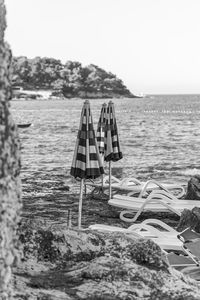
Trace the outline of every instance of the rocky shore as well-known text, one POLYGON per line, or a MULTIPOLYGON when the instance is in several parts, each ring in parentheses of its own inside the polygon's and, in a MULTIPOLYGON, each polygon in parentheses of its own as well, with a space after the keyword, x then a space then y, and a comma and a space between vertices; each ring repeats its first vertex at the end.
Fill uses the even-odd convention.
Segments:
MULTIPOLYGON (((36 178, 23 180, 23 203, 24 203, 19 231, 21 246, 22 260, 15 266, 13 282, 15 292, 14 299, 38 300, 42 299, 57 300, 96 299, 107 300, 114 299, 118 300, 129 299, 199 299, 200 284, 196 281, 169 267, 159 247, 150 240, 138 239, 133 235, 118 233, 100 233, 87 229, 90 224, 99 223, 128 227, 127 223, 120 220, 118 210, 109 206, 106 198, 91 197, 90 192, 85 196, 83 202, 82 230, 77 231, 78 192, 79 186, 74 182, 68 187, 65 180, 55 176, 51 178, 36 178), (72 212, 72 229, 67 228, 67 213, 70 208, 72 212)), ((143 214, 138 221, 139 222, 145 218, 158 218, 175 228, 179 225, 179 217, 173 214, 160 214, 154 215, 143 214)))
POLYGON ((22 243, 23 260, 14 271, 13 284, 15 288, 14 299, 67 299, 71 300, 80 299, 103 300, 118 299, 188 299, 199 299, 200 285, 198 282, 169 267, 163 256, 159 247, 150 240, 136 239, 134 235, 130 234, 112 233, 113 234, 92 232, 88 230, 70 230, 63 226, 53 226, 49 228, 42 227, 42 224, 36 225, 30 222, 21 224, 20 233, 20 240, 22 243))

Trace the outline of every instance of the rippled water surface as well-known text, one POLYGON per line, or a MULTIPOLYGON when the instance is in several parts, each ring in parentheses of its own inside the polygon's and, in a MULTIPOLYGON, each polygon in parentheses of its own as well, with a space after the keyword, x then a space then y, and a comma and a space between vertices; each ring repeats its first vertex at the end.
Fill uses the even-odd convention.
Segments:
MULTIPOLYGON (((118 127, 122 152, 124 157, 118 162, 112 164, 112 172, 119 177, 133 176, 144 180, 152 178, 165 182, 179 182, 187 184, 190 177, 200 171, 200 95, 176 95, 160 96, 156 95, 141 99, 114 99, 118 127)), ((84 100, 48 100, 12 101, 11 106, 12 113, 16 123, 32 123, 31 127, 19 130, 22 148, 22 168, 21 172, 22 184, 23 216, 36 220, 41 218, 51 223, 66 223, 68 210, 72 210, 72 224, 77 225, 79 184, 69 175, 77 133, 79 126, 81 110, 84 100)), ((109 206, 105 200, 94 201, 94 198, 86 197, 83 202, 83 210, 82 225, 87 227, 90 223, 105 223, 109 224, 127 226, 119 220, 119 216, 115 209, 109 206)), ((90 100, 94 124, 94 128, 96 128, 103 100, 90 100)), ((168 215, 166 221, 170 224, 168 215)))
MULTIPOLYGON (((159 95, 141 99, 114 99, 118 127, 121 145, 121 149, 124 157, 121 161, 113 164, 114 172, 119 172, 119 176, 136 176, 140 178, 159 178, 168 181, 175 180, 186 181, 190 176, 199 171, 200 167, 200 95, 173 95, 157 96, 159 95)), ((34 176, 38 174, 52 173, 59 174, 69 174, 80 117, 83 100, 76 100, 25 101, 12 101, 12 110, 13 116, 17 123, 32 123, 33 125, 26 129, 19 129, 22 146, 22 176, 34 176)), ((104 100, 90 100, 93 117, 94 127, 96 128, 101 106, 104 100)))

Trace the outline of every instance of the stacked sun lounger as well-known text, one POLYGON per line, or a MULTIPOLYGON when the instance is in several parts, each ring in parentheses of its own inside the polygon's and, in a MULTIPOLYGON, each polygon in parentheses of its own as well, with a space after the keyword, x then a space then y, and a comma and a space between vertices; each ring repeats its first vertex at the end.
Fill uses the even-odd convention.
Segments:
POLYGON ((159 220, 153 219, 148 219, 138 224, 134 224, 127 228, 127 229, 115 226, 113 226, 98 224, 91 225, 89 228, 93 230, 103 231, 120 232, 134 236, 134 238, 146 238, 151 239, 160 246, 163 251, 166 261, 170 266, 187 271, 189 266, 191 268, 199 267, 200 261, 200 234, 188 228, 181 233, 159 220))
POLYGON ((119 195, 114 195, 113 198, 108 201, 109 205, 117 207, 122 209, 122 212, 120 214, 120 219, 127 222, 135 222, 142 212, 146 211, 157 212, 172 212, 180 216, 184 209, 192 210, 195 206, 198 207, 200 206, 200 201, 190 200, 181 200, 172 194, 163 190, 153 190, 148 196, 147 198, 142 197, 138 197, 119 195), (134 217, 127 217, 127 215, 134 214, 134 217))
MULTIPOLYGON (((172 212, 180 216, 183 210, 187 209, 191 210, 195 207, 200 207, 200 201, 190 200, 183 200, 179 199, 168 191, 161 189, 155 189, 146 197, 141 197, 121 195, 114 195, 108 202, 109 205, 119 208, 121 210, 120 215, 121 220, 132 223, 133 224, 126 229, 115 226, 111 226, 100 224, 92 224, 89 228, 93 230, 108 231, 119 231, 131 235, 135 238, 146 238, 151 239, 160 246, 169 265, 185 271, 185 272, 189 272, 190 268, 198 267, 200 272, 200 234, 194 231, 189 228, 180 233, 171 227, 159 220, 155 219, 147 219, 140 223, 134 223, 144 211, 159 212, 172 212), (130 215, 134 215, 131 218, 130 215)), ((199 279, 200 281, 200 274, 199 279)))
MULTIPOLYGON (((129 193, 134 195, 139 194, 139 198, 150 192, 153 190, 157 190, 158 189, 163 190, 167 192, 172 191, 176 192, 176 197, 179 198, 183 197, 185 193, 185 188, 183 185, 175 183, 161 183, 155 180, 149 180, 145 182, 143 182, 133 177, 131 178, 127 178, 120 180, 112 175, 111 181, 111 185, 113 194, 118 193, 122 193, 127 194, 129 193)), ((88 187, 93 188, 93 193, 101 191, 105 191, 109 189, 109 177, 105 176, 102 182, 95 182, 90 180, 85 182, 85 187, 87 188, 88 187)))

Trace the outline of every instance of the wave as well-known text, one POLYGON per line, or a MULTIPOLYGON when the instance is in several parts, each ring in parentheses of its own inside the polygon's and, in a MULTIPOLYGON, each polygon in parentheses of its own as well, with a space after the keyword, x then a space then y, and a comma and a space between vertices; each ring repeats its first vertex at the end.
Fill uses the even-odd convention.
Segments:
POLYGON ((192 169, 188 169, 181 171, 180 170, 180 175, 194 176, 195 175, 200 174, 200 169, 194 168, 190 168, 192 169))

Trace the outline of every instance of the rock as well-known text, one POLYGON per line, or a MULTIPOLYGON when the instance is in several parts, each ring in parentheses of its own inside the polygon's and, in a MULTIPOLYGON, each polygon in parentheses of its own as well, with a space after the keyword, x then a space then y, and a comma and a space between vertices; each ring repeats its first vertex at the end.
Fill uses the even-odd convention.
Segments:
POLYGON ((182 275, 177 272, 171 273, 164 272, 160 270, 154 270, 137 264, 130 260, 124 259, 124 260, 114 257, 101 257, 98 261, 94 261, 90 263, 87 269, 83 272, 82 276, 88 280, 84 282, 77 288, 79 299, 147 299, 163 299, 167 300, 178 299, 198 299, 197 290, 195 292, 197 285, 194 281, 193 286, 194 290, 191 289, 187 290, 188 286, 188 283, 184 282, 182 275))
POLYGON ((200 200, 200 175, 196 175, 194 176, 189 180, 187 188, 187 192, 185 196, 185 199, 194 200, 200 200))
POLYGON ((139 263, 144 263, 158 268, 165 267, 161 256, 161 251, 159 247, 150 240, 137 239, 133 234, 125 235, 122 233, 100 233, 95 231, 85 230, 80 231, 76 230, 69 230, 65 228, 64 230, 59 230, 55 227, 48 230, 41 228, 43 224, 38 224, 41 229, 33 228, 30 221, 28 224, 23 224, 20 229, 19 237, 21 242, 22 242, 24 258, 26 260, 33 257, 36 257, 38 261, 49 261, 50 263, 65 264, 70 261, 89 261, 98 256, 104 255, 106 253, 110 253, 114 256, 119 257, 125 257, 133 259, 139 263))
POLYGON ((163 299, 167 300, 180 299, 188 299, 195 300, 199 299, 200 287, 197 282, 170 268, 163 257, 163 253, 157 244, 150 240, 136 238, 133 234, 113 233, 103 233, 87 230, 66 230, 66 228, 53 227, 48 229, 43 227, 42 223, 35 226, 29 222, 29 224, 22 224, 20 231, 20 238, 23 244, 24 259, 16 268, 13 283, 15 287, 15 299, 39 300, 46 299, 61 299, 74 300, 79 299, 92 300, 104 300, 145 299, 149 300, 156 299, 163 299))
POLYGON ((21 205, 21 191, 19 174, 20 170, 20 144, 16 126, 12 118, 10 111, 10 103, 12 91, 11 84, 11 67, 12 57, 11 52, 8 46, 4 41, 4 34, 6 26, 6 17, 5 19, 6 12, 4 2, 4 0, 0 0, 0 299, 3 300, 12 299, 12 291, 10 283, 11 282, 12 268, 13 262, 18 258, 18 240, 16 235, 16 231, 21 205))
POLYGON ((181 215, 180 220, 177 227, 177 231, 182 231, 187 228, 190 227, 196 231, 196 232, 200 233, 200 209, 199 207, 195 207, 191 210, 185 209, 184 210, 181 215))

